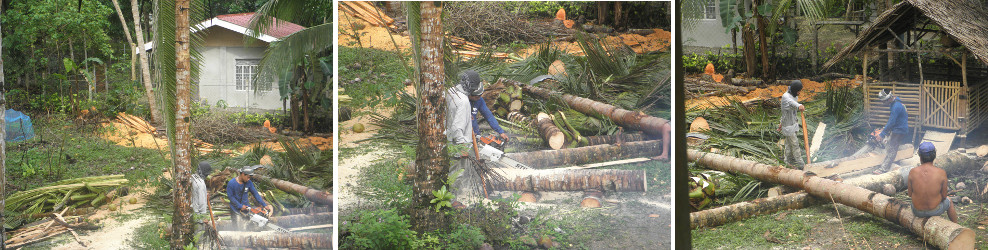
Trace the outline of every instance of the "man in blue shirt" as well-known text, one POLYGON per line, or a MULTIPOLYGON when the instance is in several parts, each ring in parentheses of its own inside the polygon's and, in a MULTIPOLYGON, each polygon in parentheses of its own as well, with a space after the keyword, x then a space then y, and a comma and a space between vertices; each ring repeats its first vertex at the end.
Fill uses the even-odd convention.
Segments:
POLYGON ((481 96, 484 92, 484 87, 479 75, 476 71, 470 70, 465 70, 460 76, 461 84, 464 84, 466 90, 469 95, 468 98, 471 105, 471 110, 472 126, 474 135, 481 135, 477 119, 477 114, 480 113, 491 127, 495 131, 504 139, 508 139, 508 136, 500 126, 492 112, 488 109, 486 102, 481 96))
POLYGON ((250 206, 249 195, 253 195, 256 200, 264 210, 264 212, 269 214, 273 211, 273 207, 265 202, 262 196, 260 195, 251 179, 254 174, 254 170, 261 167, 259 164, 254 166, 246 166, 240 169, 238 176, 230 180, 227 184, 227 194, 230 201, 231 214, 232 220, 237 227, 242 226, 237 211, 244 212, 249 212, 252 207, 250 206))
POLYGON ((884 160, 878 170, 874 171, 874 174, 879 174, 887 172, 890 168, 902 143, 908 132, 908 117, 907 112, 899 97, 894 96, 890 91, 884 89, 878 93, 879 100, 890 106, 890 115, 887 123, 875 139, 878 141, 882 141, 887 138, 886 147, 886 154, 884 160))

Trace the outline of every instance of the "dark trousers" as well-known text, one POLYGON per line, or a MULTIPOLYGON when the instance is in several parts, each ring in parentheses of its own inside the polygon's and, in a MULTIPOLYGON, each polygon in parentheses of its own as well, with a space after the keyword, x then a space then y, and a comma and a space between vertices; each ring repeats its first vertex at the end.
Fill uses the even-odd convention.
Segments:
POLYGON ((886 171, 890 170, 891 165, 895 160, 895 158, 899 150, 899 148, 902 144, 906 134, 890 133, 888 142, 886 146, 886 152, 884 160, 880 166, 882 171, 886 171))

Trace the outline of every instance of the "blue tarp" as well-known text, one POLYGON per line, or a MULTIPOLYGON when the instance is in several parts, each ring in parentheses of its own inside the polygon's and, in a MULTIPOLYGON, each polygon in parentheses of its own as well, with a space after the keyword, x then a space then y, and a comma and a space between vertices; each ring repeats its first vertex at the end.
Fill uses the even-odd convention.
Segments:
POLYGON ((9 142, 14 142, 21 141, 33 138, 35 134, 34 133, 32 123, 29 116, 21 112, 11 109, 5 110, 6 134, 5 140, 9 142))

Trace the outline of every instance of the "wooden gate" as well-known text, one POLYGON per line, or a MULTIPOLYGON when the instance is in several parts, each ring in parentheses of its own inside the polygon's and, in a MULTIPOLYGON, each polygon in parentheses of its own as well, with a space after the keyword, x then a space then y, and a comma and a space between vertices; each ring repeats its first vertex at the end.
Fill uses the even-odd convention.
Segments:
POLYGON ((965 120, 968 114, 966 104, 962 102, 962 95, 966 100, 967 93, 960 82, 952 81, 925 81, 921 88, 922 97, 921 102, 921 119, 924 127, 928 127, 953 130, 961 130, 965 129, 965 120))

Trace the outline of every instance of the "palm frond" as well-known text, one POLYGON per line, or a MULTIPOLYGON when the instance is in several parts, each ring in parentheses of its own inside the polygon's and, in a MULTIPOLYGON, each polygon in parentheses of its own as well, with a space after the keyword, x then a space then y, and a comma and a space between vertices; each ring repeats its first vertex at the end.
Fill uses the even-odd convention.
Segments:
POLYGON ((278 41, 272 42, 269 47, 265 51, 259 64, 260 70, 252 85, 255 91, 270 87, 261 85, 270 84, 272 79, 282 73, 289 71, 296 65, 300 64, 321 52, 330 49, 333 44, 332 37, 325 34, 332 34, 333 28, 332 23, 326 23, 302 30, 285 37, 278 41))

